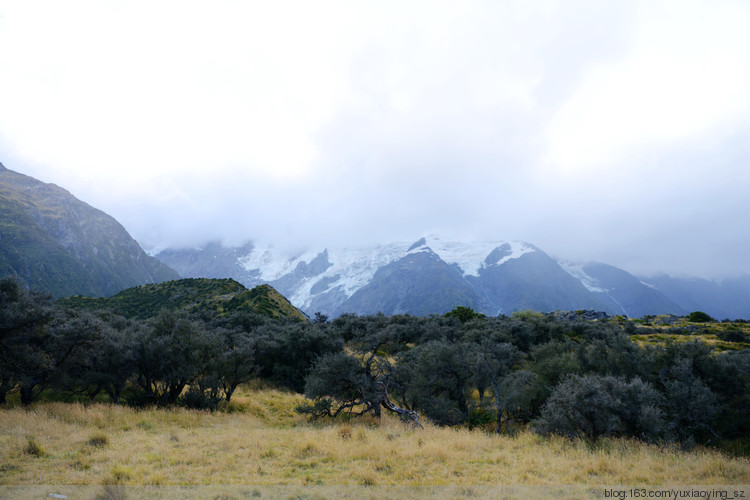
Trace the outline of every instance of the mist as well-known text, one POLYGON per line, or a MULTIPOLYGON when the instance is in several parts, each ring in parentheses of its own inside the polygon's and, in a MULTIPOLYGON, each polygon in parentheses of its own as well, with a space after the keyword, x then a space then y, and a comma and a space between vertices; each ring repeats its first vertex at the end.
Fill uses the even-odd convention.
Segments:
POLYGON ((750 273, 748 136, 750 132, 750 8, 742 3, 660 2, 381 2, 372 5, 344 2, 249 4, 234 2, 130 2, 124 6, 74 1, 0 5, 0 159, 8 168, 66 188, 82 200, 116 217, 146 250, 198 246, 212 240, 235 246, 250 240, 287 248, 350 246, 416 240, 429 233, 462 240, 526 240, 558 259, 605 262, 642 276, 660 273, 715 278, 750 273))

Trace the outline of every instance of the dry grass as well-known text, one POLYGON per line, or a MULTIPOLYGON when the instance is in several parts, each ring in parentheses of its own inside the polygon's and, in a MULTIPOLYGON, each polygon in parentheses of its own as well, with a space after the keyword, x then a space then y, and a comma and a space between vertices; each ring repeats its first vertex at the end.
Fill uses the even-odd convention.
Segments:
POLYGON ((239 393, 232 405, 232 411, 212 413, 183 410, 134 410, 116 406, 49 403, 35 405, 30 411, 19 407, 0 410, 0 485, 60 484, 67 485, 131 484, 136 485, 198 484, 273 485, 487 485, 736 484, 750 484, 750 459, 734 458, 704 449, 685 452, 673 447, 659 447, 628 440, 605 440, 594 444, 557 438, 546 439, 526 432, 514 437, 500 437, 473 430, 427 427, 423 430, 409 428, 396 419, 386 418, 379 424, 366 420, 323 425, 311 425, 293 411, 301 396, 268 389, 239 393), (28 451, 37 447, 42 453, 28 451))

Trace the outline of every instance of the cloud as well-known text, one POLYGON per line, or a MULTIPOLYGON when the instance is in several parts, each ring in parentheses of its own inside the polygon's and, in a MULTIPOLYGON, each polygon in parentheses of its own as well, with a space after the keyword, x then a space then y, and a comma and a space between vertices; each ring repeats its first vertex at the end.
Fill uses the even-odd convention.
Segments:
POLYGON ((213 2, 0 2, 0 46, 15 50, 0 50, 0 150, 7 167, 62 185, 87 202, 113 215, 146 247, 196 245, 210 238, 238 244, 250 238, 286 246, 356 244, 416 239, 427 232, 465 239, 526 239, 558 257, 599 260, 640 272, 699 273, 706 276, 748 269, 749 240, 740 229, 749 208, 745 196, 750 72, 750 41, 745 31, 750 14, 742 2, 559 2, 291 2, 253 3, 228 0, 213 2))

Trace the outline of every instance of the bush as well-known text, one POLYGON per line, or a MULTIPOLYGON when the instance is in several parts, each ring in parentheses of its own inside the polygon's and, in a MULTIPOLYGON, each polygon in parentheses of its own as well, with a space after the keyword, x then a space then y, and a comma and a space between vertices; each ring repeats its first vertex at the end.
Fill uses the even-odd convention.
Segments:
POLYGON ((477 427, 484 428, 488 427, 490 424, 494 424, 496 421, 496 417, 490 412, 483 408, 478 408, 470 412, 467 420, 467 424, 469 429, 473 429, 477 427))
POLYGON ((219 405, 224 399, 221 395, 218 381, 211 377, 204 377, 196 381, 195 385, 191 385, 184 395, 180 396, 179 403, 186 408, 203 410, 207 409, 213 411, 217 409, 219 405))
POLYGON ((689 321, 694 322, 703 323, 716 321, 706 313, 701 311, 694 311, 689 314, 688 319, 689 321))
POLYGON ((42 446, 38 444, 33 436, 27 436, 27 443, 24 448, 24 452, 29 455, 31 455, 38 458, 46 455, 46 453, 42 446))
POLYGON ((89 440, 87 442, 88 445, 97 448, 105 447, 108 443, 108 438, 106 434, 99 432, 90 436, 89 440))
POLYGON ((555 388, 542 409, 541 415, 533 424, 535 431, 544 434, 557 434, 570 437, 581 436, 592 438, 603 436, 627 436, 640 438, 649 441, 655 441, 664 436, 666 424, 661 406, 663 399, 659 392, 650 385, 638 378, 628 381, 621 377, 594 375, 571 375, 566 378, 555 388))
POLYGON ((717 336, 720 340, 728 342, 748 342, 748 335, 743 332, 739 330, 728 330, 717 333, 717 336))
POLYGON ((715 427, 716 419, 722 408, 718 398, 694 371, 694 360, 687 358, 678 358, 669 371, 664 374, 663 383, 667 400, 666 406, 669 422, 669 428, 670 436, 683 441, 705 442, 716 437, 715 427))

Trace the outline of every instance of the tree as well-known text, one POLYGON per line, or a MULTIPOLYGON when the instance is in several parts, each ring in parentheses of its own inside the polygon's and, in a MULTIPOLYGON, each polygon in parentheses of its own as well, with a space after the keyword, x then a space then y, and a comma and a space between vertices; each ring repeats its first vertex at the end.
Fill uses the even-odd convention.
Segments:
POLYGON ((484 319, 486 316, 483 314, 475 312, 472 308, 464 306, 457 306, 452 310, 444 314, 445 317, 452 317, 458 319, 461 323, 465 323, 472 320, 477 319, 484 319))
POLYGON ((545 382, 551 386, 556 385, 565 376, 572 373, 579 374, 583 372, 578 351, 581 347, 581 344, 569 340, 563 341, 554 340, 542 344, 536 345, 530 350, 529 357, 528 368, 538 374, 545 382))
POLYGON ((497 404, 507 428, 512 421, 528 422, 537 415, 548 394, 548 390, 546 385, 539 376, 532 372, 524 369, 513 370, 500 380, 496 392, 497 404))
POLYGON ((52 316, 52 310, 50 304, 50 297, 46 294, 30 290, 15 276, 0 278, 0 404, 4 404, 6 400, 6 394, 17 385, 24 372, 25 365, 30 363, 29 356, 33 356, 35 349, 28 345, 36 339, 43 337, 44 331, 52 316))
POLYGON ((140 330, 145 328, 145 324, 137 320, 128 320, 123 317, 114 315, 105 318, 100 326, 100 335, 93 339, 91 343, 82 355, 68 365, 66 369, 65 383, 77 392, 84 392, 92 399, 101 391, 107 393, 111 401, 115 404, 120 404, 122 394, 135 371, 136 365, 135 353, 140 330))
POLYGON ((475 386, 479 389, 480 399, 482 398, 486 387, 491 387, 495 397, 496 421, 496 432, 500 434, 502 427, 503 415, 506 410, 502 400, 501 381, 510 371, 513 366, 521 357, 521 353, 516 347, 509 343, 496 342, 491 338, 484 338, 471 353, 472 378, 475 386))
POLYGON ((296 410, 317 419, 322 416, 335 417, 344 412, 355 415, 371 414, 380 420, 382 407, 421 427, 418 412, 394 404, 388 392, 391 370, 390 362, 378 355, 378 347, 369 352, 359 352, 357 356, 341 353, 330 353, 319 358, 307 378, 305 394, 314 403, 301 405, 296 410))
POLYGON ((582 376, 576 375, 567 376, 554 390, 544 405, 540 416, 533 424, 535 430, 543 434, 552 433, 571 437, 582 435, 591 438, 603 436, 628 436, 654 441, 664 436, 665 428, 664 414, 661 408, 663 397, 649 384, 638 378, 628 381, 622 377, 604 376, 591 374, 582 376))
POLYGON ((320 312, 316 312, 313 319, 313 323, 318 323, 322 324, 327 322, 328 320, 328 316, 320 312))
POLYGON ((97 321, 90 313, 56 308, 51 308, 48 322, 17 337, 18 342, 13 350, 14 357, 11 363, 11 368, 18 384, 22 404, 29 405, 48 387, 54 382, 61 380, 68 364, 74 363, 101 334, 101 322, 97 321))
POLYGON ((162 310, 159 315, 145 331, 139 340, 136 352, 137 375, 136 380, 142 391, 140 403, 145 404, 171 405, 176 403, 186 386, 208 372, 210 364, 218 355, 221 343, 214 333, 207 331, 199 322, 192 322, 183 317, 179 317, 168 311, 162 310))
POLYGON ((326 354, 342 351, 343 345, 341 339, 334 336, 322 329, 320 325, 295 321, 286 323, 276 323, 274 328, 267 326, 258 330, 259 338, 258 342, 257 359, 261 367, 261 374, 288 388, 298 392, 303 392, 305 388, 305 378, 318 357, 326 354))
POLYGON ((715 429, 715 419, 721 409, 716 396, 704 382, 693 372, 693 359, 681 358, 663 375, 663 381, 665 392, 667 413, 669 421, 668 427, 673 436, 681 441, 689 443, 696 439, 704 441, 717 436, 715 429))
POLYGON ((692 322, 697 322, 702 323, 715 321, 716 320, 706 313, 702 311, 692 311, 688 316, 688 320, 692 322))
POLYGON ((442 340, 432 340, 400 353, 394 373, 394 383, 407 407, 421 410, 433 421, 442 425, 453 425, 465 422, 469 412, 467 397, 468 383, 473 375, 471 367, 472 352, 474 347, 471 343, 461 342, 454 343, 442 340))
POLYGON ((243 331, 228 330, 221 332, 220 336, 223 340, 223 349, 213 365, 211 371, 216 378, 223 392, 224 398, 228 403, 237 387, 241 384, 249 381, 259 373, 259 367, 256 361, 258 345, 258 338, 254 335, 243 331))

